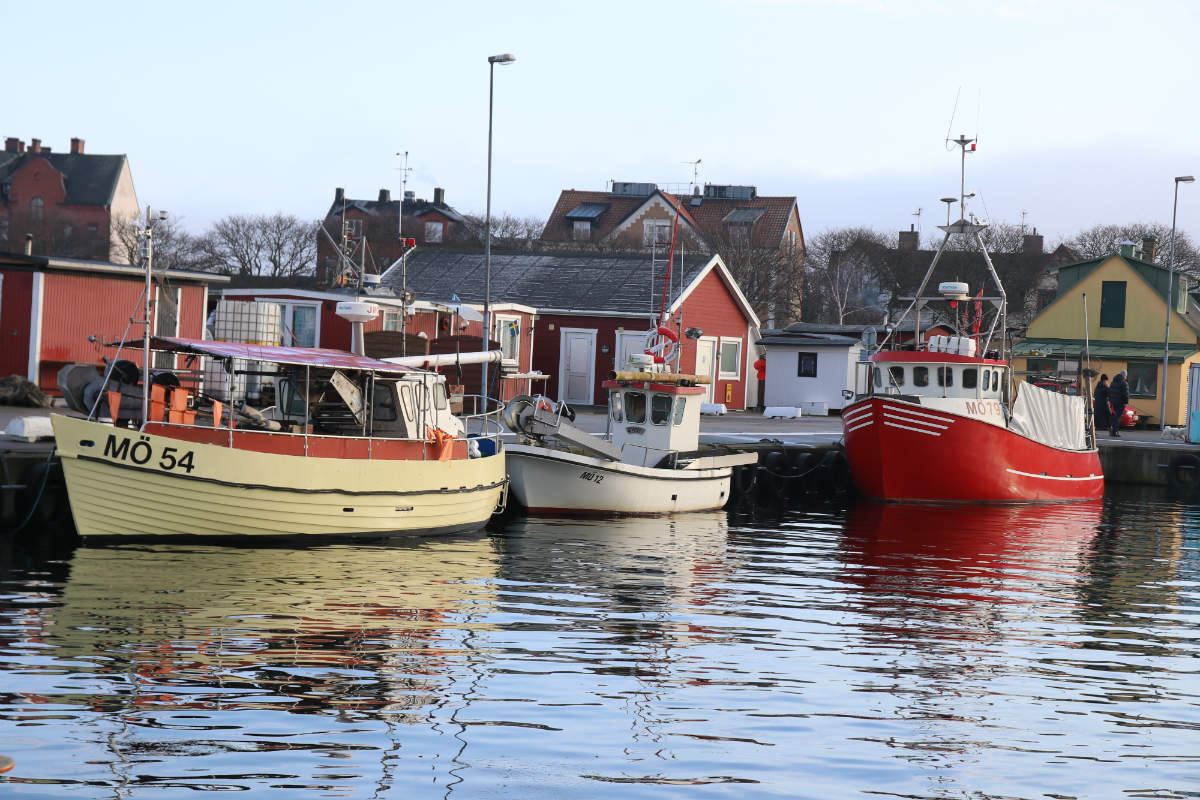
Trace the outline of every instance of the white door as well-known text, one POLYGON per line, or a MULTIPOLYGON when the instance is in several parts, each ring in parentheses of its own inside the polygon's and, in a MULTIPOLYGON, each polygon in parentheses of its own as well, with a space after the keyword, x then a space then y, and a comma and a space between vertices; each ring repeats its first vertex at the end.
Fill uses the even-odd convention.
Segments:
POLYGON ((629 370, 629 355, 644 352, 647 333, 643 332, 622 331, 617 333, 616 344, 616 356, 614 362, 616 371, 629 370))
POLYGON ((595 329, 567 329, 563 328, 560 337, 559 398, 570 404, 590 405, 594 403, 594 379, 596 334, 595 329))
MULTIPOLYGON (((715 375, 715 361, 717 342, 716 337, 701 337, 697 342, 695 375, 700 376, 708 376, 711 380, 715 375)), ((712 403, 714 387, 711 381, 703 385, 706 395, 706 402, 712 403)))

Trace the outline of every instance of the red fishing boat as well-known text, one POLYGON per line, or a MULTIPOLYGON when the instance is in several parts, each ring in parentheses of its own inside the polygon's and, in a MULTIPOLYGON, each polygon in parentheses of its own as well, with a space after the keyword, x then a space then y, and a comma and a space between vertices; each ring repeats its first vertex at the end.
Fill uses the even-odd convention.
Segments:
MULTIPOLYGON (((860 367, 856 394, 842 413, 845 448, 855 486, 865 495, 882 500, 955 501, 1061 501, 1095 499, 1103 495, 1104 481, 1096 447, 1090 404, 1083 397, 1057 393, 1026 383, 1015 383, 1004 345, 1007 299, 981 236, 987 224, 964 214, 957 222, 938 227, 946 233, 910 305, 878 348, 860 367), (940 283, 938 296, 923 296, 952 235, 967 237, 980 253, 999 295, 993 297, 971 296, 967 284, 955 281, 940 283), (921 337, 922 308, 935 301, 974 302, 975 326, 954 336, 921 337), (898 345, 895 334, 912 314, 914 334, 908 344, 898 345), (985 302, 992 310, 990 328, 985 335, 979 331, 985 302)), ((975 140, 959 137, 963 163, 975 140)), ((965 208, 965 191, 960 198, 960 209, 965 208)), ((957 312, 950 314, 958 326, 957 312)))

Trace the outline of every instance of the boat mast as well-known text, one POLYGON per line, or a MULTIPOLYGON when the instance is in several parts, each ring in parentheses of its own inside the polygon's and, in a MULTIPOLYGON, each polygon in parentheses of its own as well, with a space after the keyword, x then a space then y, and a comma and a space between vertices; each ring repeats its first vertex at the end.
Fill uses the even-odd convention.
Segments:
MULTIPOLYGON (((145 282, 143 300, 143 339, 142 414, 143 425, 149 420, 150 371, 151 308, 152 273, 153 241, 152 237, 154 219, 151 207, 147 205, 144 227, 138 227, 135 232, 136 236, 140 243, 141 251, 145 266, 144 277, 145 282)), ((159 218, 165 220, 167 216, 167 211, 159 211, 159 218)))

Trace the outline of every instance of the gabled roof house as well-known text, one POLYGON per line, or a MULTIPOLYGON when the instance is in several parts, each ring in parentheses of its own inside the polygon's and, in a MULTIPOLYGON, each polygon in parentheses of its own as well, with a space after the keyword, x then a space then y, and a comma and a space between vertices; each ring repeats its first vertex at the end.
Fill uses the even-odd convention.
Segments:
POLYGON ((85 153, 84 139, 72 138, 69 152, 53 152, 38 139, 33 139, 27 149, 24 140, 7 136, 0 158, 0 251, 23 253, 28 242, 33 253, 100 260, 113 263, 128 263, 128 254, 122 251, 117 233, 119 226, 139 215, 139 208, 126 155, 98 155, 85 153))
MULTIPOLYGON (((544 390, 550 397, 581 405, 602 404, 606 400, 601 384, 615 365, 625 363, 630 352, 642 352, 662 297, 662 282, 652 280, 648 255, 624 253, 573 253, 554 250, 541 253, 492 252, 490 271, 492 322, 491 337, 499 341, 514 330, 507 308, 530 308, 535 312, 530 326, 520 325, 517 334, 532 340, 532 367, 550 375, 544 390)), ((674 265, 666 307, 680 331, 696 328, 694 339, 681 336, 681 370, 712 376, 707 390, 712 400, 738 410, 756 402, 756 386, 747 356, 757 334, 758 318, 719 256, 685 256, 674 265)), ((407 260, 407 288, 421 298, 454 297, 481 309, 489 279, 486 255, 477 251, 426 248, 415 251, 407 260)), ((399 290, 398 269, 383 275, 382 284, 399 290)))
POLYGON ((1139 415, 1161 426, 1162 391, 1166 390, 1166 425, 1180 425, 1185 416, 1186 386, 1189 364, 1200 362, 1200 305, 1195 295, 1188 294, 1186 276, 1175 272, 1169 312, 1166 303, 1171 274, 1168 267, 1152 262, 1153 255, 1129 241, 1104 257, 1062 265, 1052 271, 1057 280, 1057 296, 1030 322, 1025 339, 1013 346, 1014 369, 1037 373, 1074 372, 1083 353, 1090 355, 1090 368, 1110 376, 1125 368, 1132 403, 1139 415), (1164 348, 1168 312, 1171 316, 1169 347, 1164 348), (1164 350, 1168 351, 1168 368, 1164 382, 1162 371, 1164 350))

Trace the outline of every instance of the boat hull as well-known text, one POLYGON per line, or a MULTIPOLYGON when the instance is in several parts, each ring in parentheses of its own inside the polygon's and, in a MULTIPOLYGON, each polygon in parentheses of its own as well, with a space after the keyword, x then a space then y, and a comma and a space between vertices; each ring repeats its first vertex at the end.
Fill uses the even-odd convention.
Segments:
POLYGON ((885 397, 871 397, 848 406, 842 413, 847 458, 856 488, 865 496, 885 500, 1017 502, 1024 501, 1067 501, 1097 499, 1103 496, 1104 482, 1097 450, 1074 451, 1051 447, 985 421, 885 397))
POLYGON ((729 497, 732 467, 727 466, 711 469, 664 469, 644 467, 530 445, 510 445, 506 448, 509 479, 513 496, 532 514, 653 515, 723 508, 729 497))
POLYGON ((84 536, 314 536, 335 538, 406 533, 445 533, 482 528, 495 510, 506 485, 504 452, 484 458, 450 460, 330 458, 258 452, 152 434, 52 414, 56 441, 77 531, 84 536))

